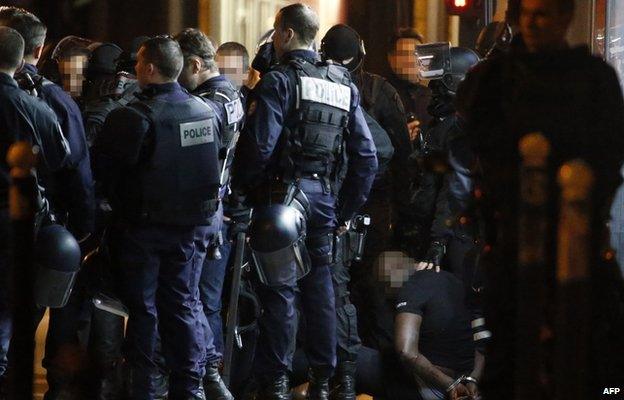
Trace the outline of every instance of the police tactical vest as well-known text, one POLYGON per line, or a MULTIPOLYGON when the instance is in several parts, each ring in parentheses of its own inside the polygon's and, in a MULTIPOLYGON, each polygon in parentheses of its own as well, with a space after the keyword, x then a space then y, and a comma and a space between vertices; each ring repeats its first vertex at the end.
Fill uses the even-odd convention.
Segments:
POLYGON ((346 157, 345 142, 351 104, 351 76, 345 68, 323 63, 314 64, 301 60, 293 60, 287 66, 295 71, 296 78, 297 96, 295 110, 287 120, 286 130, 283 134, 285 142, 281 165, 284 182, 291 182, 302 177, 318 177, 336 193, 344 177, 346 166, 346 157))
POLYGON ((151 136, 147 144, 151 155, 140 170, 138 183, 141 191, 141 212, 140 219, 145 222, 178 225, 208 225, 219 204, 220 165, 219 158, 220 141, 216 117, 212 108, 196 97, 190 96, 186 101, 177 103, 167 102, 156 99, 146 99, 129 105, 148 117, 151 123, 151 136))
POLYGON ((197 94, 200 97, 222 104, 225 110, 225 117, 226 119, 221 127, 221 147, 219 153, 219 158, 221 161, 221 186, 226 186, 229 182, 230 170, 233 160, 235 149, 243 122, 244 112, 240 94, 228 81, 218 82, 216 86, 197 94))

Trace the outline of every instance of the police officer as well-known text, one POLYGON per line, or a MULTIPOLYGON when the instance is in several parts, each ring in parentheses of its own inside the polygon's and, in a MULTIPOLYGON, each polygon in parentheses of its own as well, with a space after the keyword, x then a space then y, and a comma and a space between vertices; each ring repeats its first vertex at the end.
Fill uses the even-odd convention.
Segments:
POLYGON ((207 348, 207 369, 203 384, 207 397, 222 399, 232 398, 225 386, 221 385, 218 370, 224 348, 221 315, 221 305, 223 286, 231 248, 229 231, 231 218, 230 210, 227 204, 227 193, 229 189, 229 173, 244 111, 238 92, 225 76, 220 75, 215 59, 216 51, 209 38, 198 29, 188 28, 175 36, 185 57, 185 64, 178 80, 183 87, 204 99, 215 111, 219 117, 222 136, 222 146, 219 152, 222 171, 221 182, 221 195, 224 200, 224 222, 218 241, 205 261, 200 281, 200 295, 204 312, 208 322, 208 332, 215 345, 207 348))
POLYGON ((20 140, 28 141, 40 148, 40 164, 37 172, 41 175, 49 175, 65 167, 70 153, 69 146, 63 135, 55 114, 48 106, 19 88, 17 82, 12 78, 22 63, 24 52, 24 40, 16 30, 6 27, 0 27, 0 99, 0 128, 3 153, 0 156, 0 165, 2 170, 0 181, 0 221, 2 240, 0 240, 0 382, 6 372, 7 364, 7 355, 11 333, 11 307, 9 301, 9 275, 8 206, 8 182, 9 173, 6 161, 6 151, 13 142, 20 140))
POLYGON ((0 24, 17 30, 25 39, 24 67, 16 74, 17 81, 26 86, 27 75, 34 85, 27 88, 36 90, 38 96, 44 100, 55 112, 60 123, 64 134, 70 146, 72 155, 69 160, 69 167, 63 180, 68 182, 74 189, 69 193, 51 188, 48 192, 57 214, 68 226, 77 238, 82 239, 92 232, 94 216, 94 200, 92 176, 90 166, 90 159, 86 143, 82 117, 77 104, 61 87, 46 79, 38 73, 36 65, 41 57, 45 41, 47 28, 35 15, 22 10, 14 13, 11 18, 3 19, 0 24))
POLYGON ((202 366, 206 347, 198 283, 207 249, 221 227, 222 212, 219 199, 220 167, 219 159, 220 135, 218 120, 214 109, 200 99, 189 94, 176 82, 185 62, 178 42, 168 37, 155 37, 144 42, 138 53, 136 69, 138 81, 142 88, 138 101, 112 112, 108 117, 94 147, 101 178, 108 185, 115 215, 114 254, 124 273, 124 300, 130 312, 127 340, 129 345, 128 361, 131 369, 131 396, 135 399, 154 399, 152 376, 156 373, 155 352, 159 331, 162 342, 162 349, 170 375, 169 399, 204 399, 201 381, 204 374, 202 366))
MULTIPOLYGON (((463 282, 468 307, 472 314, 471 325, 474 331, 473 337, 477 351, 483 354, 490 334, 486 327, 481 304, 482 281, 477 256, 481 249, 476 243, 482 237, 480 215, 477 211, 474 193, 478 176, 478 161, 461 121, 456 114, 455 101, 457 89, 468 71, 480 61, 478 55, 468 48, 451 47, 445 44, 437 48, 444 50, 437 54, 448 54, 448 65, 441 74, 431 77, 429 87, 432 92, 432 100, 428 109, 433 119, 429 126, 423 131, 414 155, 422 166, 421 171, 423 184, 415 196, 414 206, 423 225, 428 228, 428 249, 418 260, 417 269, 435 268, 438 272, 443 266, 463 282)), ((418 54, 428 57, 432 54, 418 54)), ((427 60, 438 60, 434 57, 427 60)))
MULTIPOLYGON (((334 297, 330 271, 332 234, 336 228, 343 233, 345 224, 366 200, 377 168, 374 144, 359 107, 358 93, 347 71, 340 67, 317 62, 317 54, 310 50, 319 26, 317 15, 307 6, 298 3, 282 8, 277 14, 274 25, 273 44, 275 52, 281 63, 263 76, 251 95, 245 130, 239 143, 233 176, 235 190, 243 190, 253 197, 250 201, 257 207, 268 204, 271 200, 292 204, 297 197, 298 204, 307 203, 302 214, 308 214, 306 243, 312 266, 310 272, 298 282, 305 321, 306 351, 311 364, 309 399, 327 399, 329 379, 336 363, 336 324, 334 297)), ((265 310, 260 319, 260 337, 255 363, 256 375, 260 385, 260 397, 266 399, 290 399, 288 373, 290 369, 296 323, 294 316, 295 282, 274 286, 260 285, 257 291, 265 310)), ((298 214, 276 210, 281 219, 274 222, 279 227, 291 222, 298 214)), ((266 237, 263 244, 269 249, 271 242, 281 237, 266 237)), ((253 219, 250 246, 261 239, 253 236, 253 219)))
MULTIPOLYGON (((93 231, 94 215, 94 198, 90 159, 86 143, 82 118, 77 104, 62 88, 38 74, 36 65, 41 56, 46 36, 46 26, 34 15, 25 11, 18 11, 11 17, 6 19, 0 23, 18 31, 25 38, 24 66, 16 75, 16 79, 22 87, 33 91, 54 110, 71 150, 71 154, 66 168, 48 178, 46 197, 50 200, 53 209, 60 222, 65 224, 79 240, 84 240, 93 231), (72 190, 64 190, 69 186, 72 190)), ((50 326, 46 341, 46 354, 43 364, 48 371, 46 375, 49 389, 45 399, 53 399, 60 394, 61 388, 68 380, 61 364, 59 351, 63 348, 78 348, 78 331, 83 303, 77 290, 73 295, 67 307, 50 309, 50 326)))
POLYGON ((331 396, 337 399, 355 399, 355 367, 358 351, 361 343, 358 334, 358 325, 362 324, 368 328, 372 323, 371 307, 367 307, 367 300, 373 293, 368 287, 371 280, 376 280, 376 275, 372 270, 373 260, 390 245, 391 213, 405 208, 398 204, 406 204, 407 195, 403 194, 408 185, 406 164, 411 148, 402 103, 396 91, 383 77, 364 71, 362 67, 365 56, 364 44, 355 30, 345 24, 338 24, 329 29, 321 42, 321 52, 323 59, 344 66, 350 71, 361 94, 361 103, 366 120, 376 146, 379 167, 368 199, 361 212, 371 216, 372 223, 367 233, 366 244, 363 261, 350 270, 350 260, 345 260, 346 264, 337 262, 332 268, 336 301, 338 332, 338 365, 331 396), (355 306, 350 302, 348 288, 350 280, 357 300, 353 301, 359 308, 357 316, 355 306))

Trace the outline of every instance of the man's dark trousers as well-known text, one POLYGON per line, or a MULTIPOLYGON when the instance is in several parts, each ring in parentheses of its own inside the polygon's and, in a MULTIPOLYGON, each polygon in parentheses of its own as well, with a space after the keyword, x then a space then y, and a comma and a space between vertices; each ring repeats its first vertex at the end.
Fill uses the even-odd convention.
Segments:
MULTIPOLYGON (((329 262, 313 261, 317 258, 331 253, 331 244, 307 247, 313 259, 311 271, 305 277, 298 281, 299 294, 306 328, 304 335, 306 353, 312 368, 326 371, 330 375, 336 364, 336 321, 334 293, 329 262)), ((257 291, 263 310, 260 320, 260 333, 255 363, 256 375, 262 380, 267 380, 291 370, 297 321, 295 314, 295 287, 285 286, 271 288, 260 285, 257 291)), ((309 199, 311 211, 307 224, 307 237, 312 238, 330 234, 335 228, 335 199, 320 180, 301 179, 299 186, 309 199)))

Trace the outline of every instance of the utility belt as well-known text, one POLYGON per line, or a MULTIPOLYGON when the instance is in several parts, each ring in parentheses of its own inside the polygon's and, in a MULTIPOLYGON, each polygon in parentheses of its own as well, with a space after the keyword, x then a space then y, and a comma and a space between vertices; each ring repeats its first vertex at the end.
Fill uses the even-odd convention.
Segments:
MULTIPOLYGON (((349 266, 353 261, 361 261, 363 254, 366 234, 371 222, 370 216, 366 215, 358 215, 349 221, 347 231, 340 236, 332 232, 315 236, 307 235, 305 241, 311 262, 316 265, 333 264, 338 262, 342 262, 349 266), (329 251, 320 254, 314 254, 311 250, 318 248, 329 248, 329 251)), ((293 207, 301 212, 308 222, 310 215, 310 206, 308 198, 305 194, 298 186, 295 181, 286 186, 285 192, 274 192, 274 195, 279 196, 283 194, 283 204, 293 207)), ((309 179, 320 179, 315 173, 309 179)))

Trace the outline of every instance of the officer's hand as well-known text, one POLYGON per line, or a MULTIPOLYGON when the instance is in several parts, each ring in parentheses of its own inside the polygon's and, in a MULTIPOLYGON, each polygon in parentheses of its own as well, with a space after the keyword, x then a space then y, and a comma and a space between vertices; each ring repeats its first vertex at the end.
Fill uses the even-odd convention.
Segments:
POLYGON ((348 229, 346 225, 342 225, 338 227, 337 226, 335 233, 337 236, 341 236, 346 233, 348 229))
POLYGON ((407 123, 408 132, 409 132, 410 141, 415 141, 420 133, 420 121, 416 120, 414 120, 407 123))
POLYGON ((436 272, 439 272, 441 264, 446 252, 446 248, 445 244, 439 241, 435 241, 431 243, 430 247, 425 256, 423 260, 422 260, 416 264, 416 270, 418 271, 427 269, 431 269, 435 268, 436 272))

